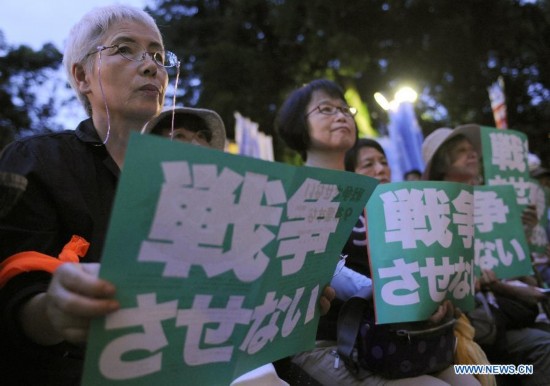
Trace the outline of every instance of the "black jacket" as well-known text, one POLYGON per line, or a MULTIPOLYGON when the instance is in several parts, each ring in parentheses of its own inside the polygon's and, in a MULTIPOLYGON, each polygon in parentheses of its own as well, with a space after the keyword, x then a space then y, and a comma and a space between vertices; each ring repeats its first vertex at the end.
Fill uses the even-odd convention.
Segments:
MULTIPOLYGON (((120 171, 100 141, 90 118, 80 123, 76 130, 35 136, 19 140, 6 147, 0 159, 0 172, 16 173, 25 176, 28 180, 27 188, 17 203, 0 221, 0 257, 1 261, 20 251, 36 251, 56 257, 73 235, 80 235, 90 242, 90 247, 82 262, 98 262, 100 259, 120 171)), ((78 385, 81 378, 84 348, 67 344, 45 347, 36 345, 26 339, 16 326, 15 320, 19 307, 26 299, 46 290, 51 275, 36 271, 18 275, 0 290, 0 367, 0 377, 2 385, 78 385)))

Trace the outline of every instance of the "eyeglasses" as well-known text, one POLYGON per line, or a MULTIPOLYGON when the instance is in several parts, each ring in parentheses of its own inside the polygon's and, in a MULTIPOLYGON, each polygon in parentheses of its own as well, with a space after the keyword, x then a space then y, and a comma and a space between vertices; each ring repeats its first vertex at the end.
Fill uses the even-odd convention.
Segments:
POLYGON ((145 60, 148 54, 157 65, 167 68, 177 66, 179 64, 177 56, 173 52, 160 50, 153 52, 149 52, 147 51, 137 43, 129 42, 124 43, 121 43, 110 46, 98 46, 96 51, 89 54, 90 55, 106 50, 109 50, 107 55, 114 55, 119 54, 128 60, 140 62, 145 60))
POLYGON ((352 107, 344 106, 336 106, 329 104, 320 104, 312 110, 306 114, 306 118, 307 117, 314 112, 318 110, 321 114, 328 115, 335 115, 340 112, 347 117, 354 117, 357 113, 357 109, 352 107))

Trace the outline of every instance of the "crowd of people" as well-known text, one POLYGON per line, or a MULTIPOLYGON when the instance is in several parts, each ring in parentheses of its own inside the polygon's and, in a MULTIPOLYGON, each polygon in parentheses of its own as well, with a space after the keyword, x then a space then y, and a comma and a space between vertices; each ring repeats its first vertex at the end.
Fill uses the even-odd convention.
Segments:
MULTIPOLYGON (((63 61, 69 81, 89 117, 72 130, 35 136, 13 141, 0 153, 0 323, 3 385, 79 385, 82 376, 85 347, 91 320, 117 311, 116 285, 97 277, 109 219, 131 132, 156 135, 223 151, 225 143, 225 129, 222 119, 213 110, 172 106, 164 108, 168 78, 167 67, 179 67, 177 56, 166 50, 158 27, 149 13, 123 4, 92 9, 75 25, 68 37, 63 61)), ((366 214, 363 210, 344 247, 345 266, 339 268, 318 301, 323 315, 319 324, 315 349, 297 354, 283 363, 268 364, 245 381, 260 384, 385 385, 491 385, 495 380, 456 374, 452 366, 438 372, 407 378, 389 379, 368 370, 353 374, 343 363, 338 364, 335 342, 338 312, 342 304, 353 295, 372 287, 367 241, 366 214), (293 377, 287 366, 299 369, 302 380, 293 377)), ((348 105, 341 88, 331 80, 317 79, 291 92, 279 110, 275 124, 278 135, 304 159, 304 166, 351 172, 375 178, 382 184, 392 182, 391 169, 382 146, 373 139, 359 138, 354 118, 355 110, 348 105)), ((441 128, 426 137, 422 150, 427 169, 408 172, 404 180, 451 181, 475 185, 484 184, 480 166, 479 125, 464 125, 453 129, 441 128)), ((490 363, 533 364, 534 374, 522 377, 498 377, 498 384, 550 385, 550 327, 533 319, 502 326, 502 332, 494 344, 481 346, 490 363)), ((484 271, 478 282, 477 291, 493 294, 501 308, 517 305, 538 310, 537 305, 548 300, 537 288, 537 283, 525 278, 525 286, 518 287, 496 277, 492 271, 484 271)), ((428 320, 435 325, 460 312, 446 299, 428 320)), ((536 223, 535 208, 527 207, 522 217, 527 233, 536 223)), ((547 189, 550 176, 548 169, 540 168, 532 173, 547 189)), ((548 283, 550 268, 542 263, 537 269, 548 283)))

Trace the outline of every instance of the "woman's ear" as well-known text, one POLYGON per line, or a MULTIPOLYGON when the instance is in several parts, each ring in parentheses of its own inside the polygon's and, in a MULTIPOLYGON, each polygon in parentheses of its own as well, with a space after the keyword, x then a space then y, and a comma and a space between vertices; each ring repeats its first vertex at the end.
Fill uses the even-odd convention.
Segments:
POLYGON ((85 95, 91 92, 90 83, 86 69, 82 64, 73 64, 71 73, 76 83, 79 92, 85 95))

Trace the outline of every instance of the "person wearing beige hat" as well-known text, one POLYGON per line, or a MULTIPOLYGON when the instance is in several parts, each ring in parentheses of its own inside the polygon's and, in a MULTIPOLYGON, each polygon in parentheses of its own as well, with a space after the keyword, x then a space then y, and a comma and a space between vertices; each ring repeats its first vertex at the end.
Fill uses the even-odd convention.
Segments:
MULTIPOLYGON (((482 156, 482 149, 480 133, 480 126, 476 124, 459 125, 455 129, 443 128, 437 129, 425 138, 422 147, 422 155, 426 166, 422 176, 423 180, 460 182, 475 185, 483 185, 483 176, 481 160, 482 156)), ((522 221, 528 238, 538 221, 535 205, 527 205, 522 213, 522 221)))
MULTIPOLYGON (((481 165, 482 150, 479 125, 469 124, 460 126, 454 129, 446 128, 439 128, 426 137, 422 146, 422 153, 426 166, 423 175, 424 180, 459 182, 475 185, 482 184, 483 180, 481 165)), ((534 369, 533 375, 513 379, 521 385, 545 385, 550 384, 550 333, 533 327, 534 321, 530 324, 526 319, 524 327, 507 325, 492 346, 483 346, 488 357, 493 363, 528 364, 533 364, 534 369)), ((492 271, 486 270, 480 278, 479 283, 485 290, 492 291, 497 297, 500 308, 493 311, 497 313, 513 304, 518 304, 535 308, 534 315, 536 316, 536 302, 544 299, 544 295, 531 286, 517 287, 498 279, 492 271)), ((530 220, 532 209, 528 207, 521 216, 524 224, 530 220)))
POLYGON ((482 153, 480 134, 480 125, 470 124, 468 125, 459 126, 453 130, 445 127, 437 129, 425 138, 422 147, 422 155, 426 166, 423 175, 423 180, 443 180, 468 183, 472 185, 478 185, 482 183, 482 178, 480 158, 482 153))
POLYGON ((199 108, 181 107, 165 107, 162 112, 147 123, 142 130, 142 133, 147 133, 159 135, 176 140, 213 148, 223 151, 225 147, 226 133, 224 124, 220 116, 213 110, 199 108))

